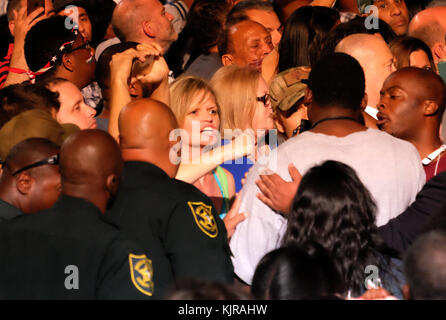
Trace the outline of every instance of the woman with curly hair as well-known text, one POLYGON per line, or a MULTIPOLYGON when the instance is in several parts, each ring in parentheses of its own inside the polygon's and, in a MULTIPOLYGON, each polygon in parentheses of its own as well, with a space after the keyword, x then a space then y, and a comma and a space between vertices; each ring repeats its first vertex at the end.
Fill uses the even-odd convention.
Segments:
POLYGON ((342 163, 335 161, 327 161, 309 170, 303 177, 293 203, 293 207, 288 217, 287 229, 282 240, 282 246, 299 246, 309 241, 317 242, 328 251, 347 288, 346 296, 360 296, 367 288, 367 279, 373 280, 373 285, 381 285, 397 297, 402 298, 401 288, 403 284, 402 273, 396 268, 400 261, 392 251, 385 246, 383 240, 379 238, 375 221, 376 205, 370 193, 360 180, 352 168, 342 163))

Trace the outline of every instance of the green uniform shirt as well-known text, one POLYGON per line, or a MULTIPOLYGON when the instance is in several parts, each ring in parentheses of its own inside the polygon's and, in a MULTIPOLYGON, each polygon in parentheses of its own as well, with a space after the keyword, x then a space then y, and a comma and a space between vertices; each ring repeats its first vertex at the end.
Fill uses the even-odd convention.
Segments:
POLYGON ((153 287, 151 263, 135 243, 124 239, 117 228, 104 220, 98 208, 85 200, 62 195, 53 207, 39 213, 21 216, 0 224, 0 299, 148 299, 153 293, 153 287))
POLYGON ((135 238, 150 253, 153 263, 155 288, 157 288, 155 298, 163 298, 171 284, 177 280, 195 279, 231 283, 233 279, 233 269, 225 226, 221 219, 217 215, 210 199, 192 185, 171 178, 159 168, 149 163, 143 162, 126 162, 124 166, 123 179, 118 195, 110 211, 106 213, 127 235, 135 238))
POLYGON ((2 200, 0 200, 0 223, 4 221, 6 221, 16 217, 23 214, 22 213, 18 208, 17 208, 6 202, 2 200))

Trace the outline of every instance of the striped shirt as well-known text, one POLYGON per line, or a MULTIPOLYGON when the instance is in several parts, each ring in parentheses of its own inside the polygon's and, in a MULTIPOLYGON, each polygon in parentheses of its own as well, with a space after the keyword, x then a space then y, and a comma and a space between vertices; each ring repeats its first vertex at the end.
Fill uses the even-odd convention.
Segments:
POLYGON ((7 55, 2 59, 0 61, 0 87, 1 89, 4 85, 6 81, 9 71, 9 67, 11 56, 13 51, 14 45, 12 42, 9 46, 7 55))

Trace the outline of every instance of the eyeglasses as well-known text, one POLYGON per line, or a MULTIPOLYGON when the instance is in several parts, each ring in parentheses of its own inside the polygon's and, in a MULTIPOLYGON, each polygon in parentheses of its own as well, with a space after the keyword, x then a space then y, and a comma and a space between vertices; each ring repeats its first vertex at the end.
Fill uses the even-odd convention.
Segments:
POLYGON ((12 176, 15 176, 20 173, 26 170, 40 166, 47 165, 47 164, 51 165, 55 165, 59 164, 59 153, 48 158, 34 163, 17 170, 13 173, 12 172, 12 176))
POLYGON ((86 49, 90 50, 91 48, 90 42, 87 42, 82 45, 76 48, 71 49, 67 51, 67 53, 71 53, 77 51, 77 50, 86 49))
POLYGON ((270 96, 267 92, 265 95, 260 97, 256 97, 256 100, 263 103, 265 107, 268 107, 270 104, 270 96))

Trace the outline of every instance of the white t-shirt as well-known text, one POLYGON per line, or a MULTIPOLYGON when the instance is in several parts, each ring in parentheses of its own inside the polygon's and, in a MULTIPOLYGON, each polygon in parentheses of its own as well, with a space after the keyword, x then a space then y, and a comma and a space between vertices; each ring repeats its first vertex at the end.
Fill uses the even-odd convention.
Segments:
POLYGON ((251 170, 243 187, 240 212, 245 212, 249 214, 247 219, 238 225, 236 230, 230 241, 235 272, 242 280, 250 284, 256 267, 261 258, 267 253, 279 247, 288 223, 284 217, 276 213, 255 196, 260 192, 255 182, 258 178, 259 173, 267 168, 277 173, 287 181, 291 181, 288 171, 288 164, 292 162, 303 176, 313 166, 318 165, 327 160, 334 160, 342 162, 355 169, 357 175, 373 196, 377 206, 376 225, 381 226, 404 211, 415 199, 416 195, 425 183, 425 175, 418 152, 412 144, 375 129, 369 129, 340 138, 317 133, 305 132, 283 143, 266 158, 258 161, 251 170))

